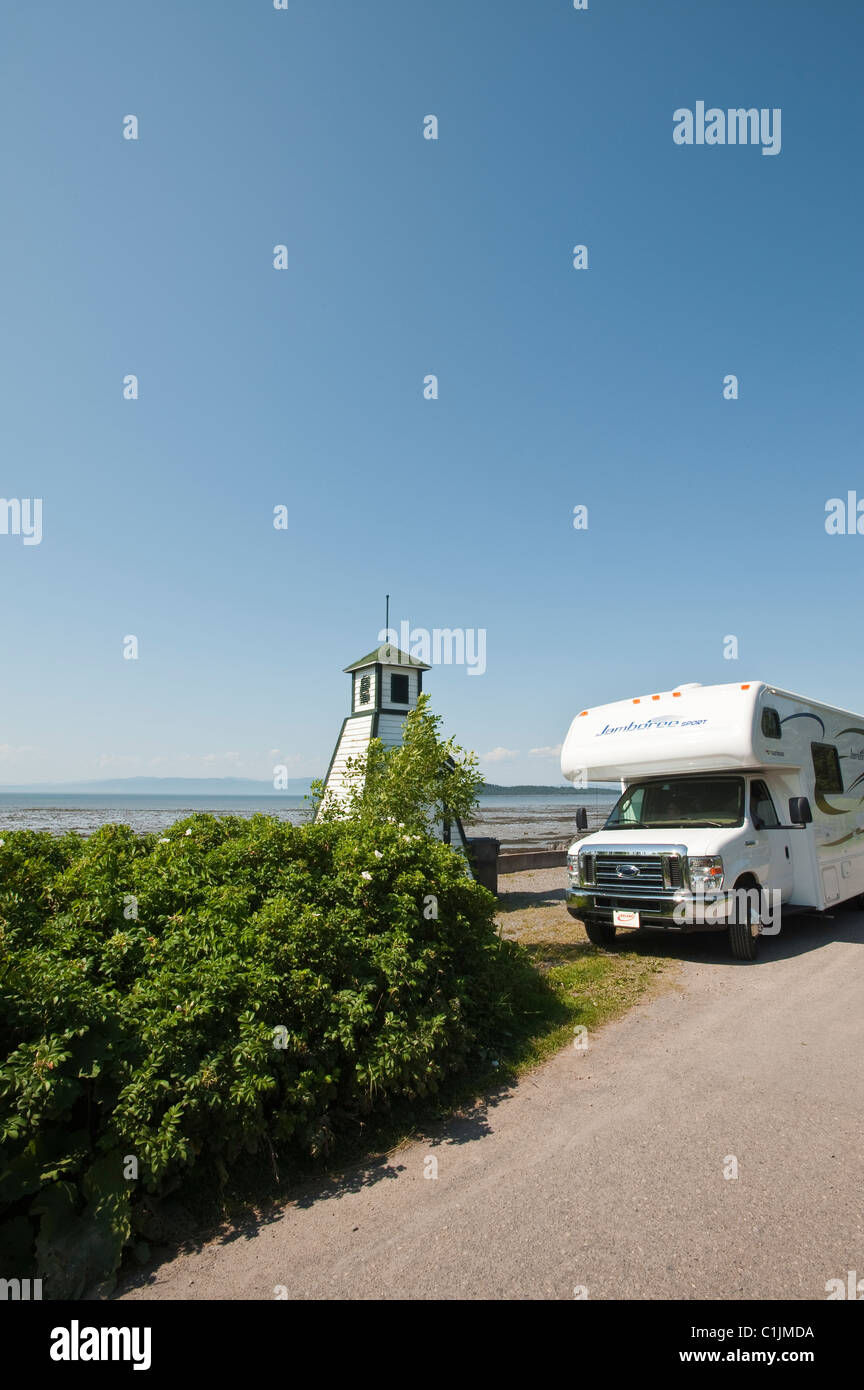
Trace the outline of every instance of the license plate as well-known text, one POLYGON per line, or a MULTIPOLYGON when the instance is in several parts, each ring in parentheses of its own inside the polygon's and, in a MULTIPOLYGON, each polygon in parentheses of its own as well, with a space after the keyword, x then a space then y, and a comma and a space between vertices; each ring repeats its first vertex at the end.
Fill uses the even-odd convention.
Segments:
POLYGON ((613 910, 613 925, 617 927, 636 929, 640 928, 640 915, 638 911, 622 910, 613 910))

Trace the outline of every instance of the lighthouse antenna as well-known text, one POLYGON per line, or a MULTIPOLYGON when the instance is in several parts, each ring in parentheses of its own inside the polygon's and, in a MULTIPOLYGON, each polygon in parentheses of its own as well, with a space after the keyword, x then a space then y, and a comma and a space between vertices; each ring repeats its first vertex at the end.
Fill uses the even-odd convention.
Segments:
POLYGON ((389 599, 390 597, 388 593, 386 596, 385 617, 385 631, 389 632, 389 599))

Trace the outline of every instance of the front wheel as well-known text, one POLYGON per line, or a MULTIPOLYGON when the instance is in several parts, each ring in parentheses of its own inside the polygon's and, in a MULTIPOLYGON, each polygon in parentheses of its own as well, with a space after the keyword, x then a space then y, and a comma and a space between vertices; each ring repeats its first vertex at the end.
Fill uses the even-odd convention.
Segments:
POLYGON ((748 882, 736 884, 735 905, 735 919, 728 928, 731 952, 735 959, 750 961, 757 959, 758 952, 760 917, 754 909, 751 892, 756 886, 748 882), (746 901, 746 907, 741 911, 741 903, 746 901))
POLYGON ((616 926, 594 919, 584 919, 583 924, 589 940, 594 944, 608 949, 613 945, 616 935, 616 926))

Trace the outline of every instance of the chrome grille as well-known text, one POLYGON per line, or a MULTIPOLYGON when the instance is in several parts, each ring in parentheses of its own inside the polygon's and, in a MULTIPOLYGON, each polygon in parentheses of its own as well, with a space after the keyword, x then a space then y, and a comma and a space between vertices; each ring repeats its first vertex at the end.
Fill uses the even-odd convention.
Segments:
POLYGON ((663 855, 630 856, 626 854, 598 853, 595 860, 595 882, 598 887, 617 890, 662 889, 670 885, 664 874, 663 855))

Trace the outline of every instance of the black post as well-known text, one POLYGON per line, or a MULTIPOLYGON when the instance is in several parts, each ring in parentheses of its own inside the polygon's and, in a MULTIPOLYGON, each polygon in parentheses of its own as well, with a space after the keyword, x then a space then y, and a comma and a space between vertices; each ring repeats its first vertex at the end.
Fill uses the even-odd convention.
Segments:
POLYGON ((499 840, 489 837, 473 837, 467 839, 468 846, 475 877, 484 887, 497 896, 499 840))

